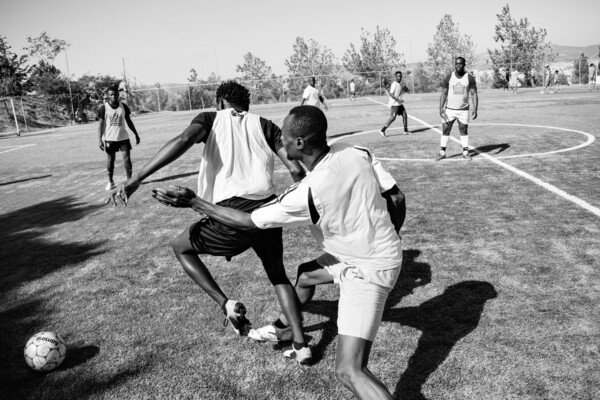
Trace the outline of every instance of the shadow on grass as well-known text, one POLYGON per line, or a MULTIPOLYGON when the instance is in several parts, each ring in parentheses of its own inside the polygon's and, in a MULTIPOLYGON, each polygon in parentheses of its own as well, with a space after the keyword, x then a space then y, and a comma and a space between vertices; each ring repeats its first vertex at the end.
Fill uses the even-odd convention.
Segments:
POLYGON ((336 138, 353 135, 353 134, 358 133, 363 131, 349 131, 351 132, 346 132, 333 135, 330 135, 326 137, 329 139, 336 138))
POLYGON ((493 151, 497 151, 493 154, 498 154, 510 148, 510 144, 506 143, 501 143, 503 144, 484 145, 474 149, 476 152, 485 153, 492 153, 493 151))
POLYGON ((52 177, 52 175, 48 174, 49 175, 45 175, 34 177, 23 179, 7 182, 0 183, 0 186, 4 186, 14 184, 28 181, 33 180, 42 179, 50 177, 52 177))
POLYGON ((145 185, 151 183, 161 182, 173 180, 180 178, 183 178, 198 174, 198 171, 176 175, 169 176, 153 180, 146 181, 142 182, 142 185, 145 185))
MULTIPOLYGON (((406 296, 412 293, 415 288, 428 284, 431 280, 431 268, 429 264, 416 261, 421 252, 417 250, 412 249, 403 251, 403 260, 399 277, 395 287, 388 297, 386 308, 398 303, 406 296)), ((337 335, 337 317, 338 301, 328 301, 316 300, 309 303, 304 307, 303 311, 325 316, 330 319, 322 323, 304 327, 305 332, 309 332, 319 330, 323 331, 321 339, 318 343, 312 345, 313 357, 313 362, 317 362, 321 360, 327 348, 334 340, 337 335)))
MULTIPOLYGON (((47 323, 51 318, 53 303, 52 298, 57 295, 56 286, 61 282, 41 281, 45 276, 63 268, 80 263, 100 253, 99 248, 103 242, 69 243, 63 240, 52 240, 51 235, 58 225, 78 221, 101 206, 78 202, 76 198, 69 196, 19 209, 0 216, 0 330, 2 334, 4 353, 4 361, 0 369, 0 380, 9 380, 9 385, 0 383, 0 387, 17 390, 17 387, 10 388, 10 383, 19 382, 28 371, 23 359, 23 347, 30 334, 47 329, 47 323), (27 283, 37 280, 48 283, 24 296, 19 296, 15 290, 27 283)), ((34 393, 36 388, 28 384, 24 389, 34 393)))
POLYGON ((387 310, 384 314, 383 320, 395 322, 421 330, 422 334, 418 342, 417 348, 409 360, 407 368, 402 375, 395 388, 394 397, 402 399, 420 400, 427 399, 421 392, 422 387, 429 377, 445 360, 456 343, 475 329, 478 325, 484 306, 487 301, 497 297, 497 292, 490 283, 479 281, 463 281, 447 288, 442 294, 427 301, 418 306, 387 310))

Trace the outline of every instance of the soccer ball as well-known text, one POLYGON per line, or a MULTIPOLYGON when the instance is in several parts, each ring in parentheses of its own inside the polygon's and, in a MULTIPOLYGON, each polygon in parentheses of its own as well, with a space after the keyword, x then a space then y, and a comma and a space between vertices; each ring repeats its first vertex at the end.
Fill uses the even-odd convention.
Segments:
POLYGON ((66 344, 59 334, 52 332, 39 332, 31 337, 27 342, 25 346, 24 353, 25 360, 28 366, 37 371, 50 371, 58 367, 63 361, 66 355, 66 344))

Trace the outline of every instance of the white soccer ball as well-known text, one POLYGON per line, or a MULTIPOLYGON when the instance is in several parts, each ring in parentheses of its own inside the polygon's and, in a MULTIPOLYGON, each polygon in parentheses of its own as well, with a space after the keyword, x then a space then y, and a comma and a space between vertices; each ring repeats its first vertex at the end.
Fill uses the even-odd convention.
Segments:
POLYGON ((52 332, 39 332, 31 337, 27 342, 25 346, 24 353, 25 360, 28 366, 37 371, 50 371, 58 367, 64 361, 66 354, 66 344, 59 334, 52 332))

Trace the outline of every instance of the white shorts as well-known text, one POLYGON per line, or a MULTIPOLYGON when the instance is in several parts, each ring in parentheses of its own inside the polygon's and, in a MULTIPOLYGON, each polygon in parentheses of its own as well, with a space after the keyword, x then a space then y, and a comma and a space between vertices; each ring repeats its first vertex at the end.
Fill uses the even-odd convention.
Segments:
POLYGON ((362 338, 373 342, 381 322, 385 304, 389 293, 394 286, 400 273, 400 263, 396 268, 380 271, 367 270, 349 266, 328 253, 324 253, 316 259, 317 263, 325 268, 334 279, 334 283, 339 284, 340 288, 340 295, 338 307, 338 334, 362 338))
MULTIPOLYGON (((464 125, 468 125, 469 124, 470 116, 469 111, 468 109, 464 110, 460 110, 446 109, 446 114, 448 118, 448 122, 452 122, 457 119, 460 123, 464 125)), ((444 123, 447 121, 441 121, 444 123)))

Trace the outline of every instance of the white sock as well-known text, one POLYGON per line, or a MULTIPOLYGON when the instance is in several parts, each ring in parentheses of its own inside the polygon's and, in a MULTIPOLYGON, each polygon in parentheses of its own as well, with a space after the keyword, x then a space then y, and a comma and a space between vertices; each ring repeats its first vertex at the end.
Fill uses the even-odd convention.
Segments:
POLYGON ((461 135, 460 137, 461 143, 463 148, 468 148, 468 135, 461 135))
POLYGON ((441 138, 440 143, 440 147, 445 148, 446 148, 449 140, 450 135, 442 135, 441 138))

